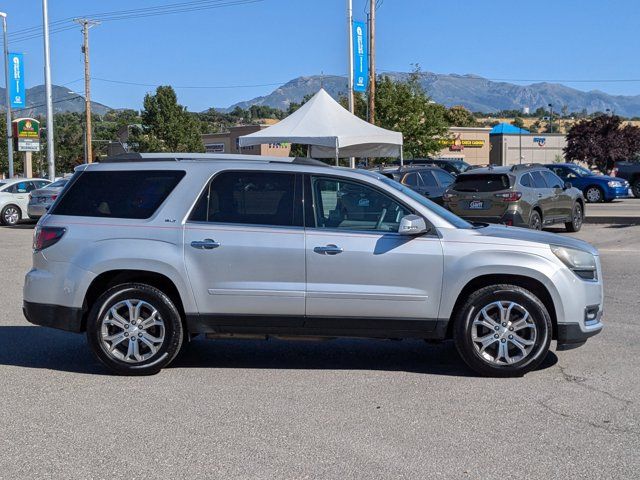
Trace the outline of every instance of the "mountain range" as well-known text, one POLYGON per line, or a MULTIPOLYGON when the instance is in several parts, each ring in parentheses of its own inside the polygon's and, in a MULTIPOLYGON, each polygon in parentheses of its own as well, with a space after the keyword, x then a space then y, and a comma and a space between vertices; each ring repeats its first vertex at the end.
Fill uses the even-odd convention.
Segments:
MULTIPOLYGON (((505 82, 497 82, 475 75, 440 74, 421 72, 419 79, 421 85, 434 101, 448 106, 461 105, 474 112, 492 113, 502 110, 521 110, 527 106, 532 112, 551 103, 556 111, 560 111, 565 105, 570 113, 585 110, 589 113, 611 111, 626 117, 640 117, 640 95, 630 96, 612 95, 596 90, 586 92, 555 83, 535 83, 528 85, 517 85, 505 82)), ((226 108, 219 108, 220 111, 231 111, 236 107, 247 108, 253 105, 264 105, 279 109, 286 110, 291 102, 299 102, 307 95, 316 93, 321 87, 336 99, 345 95, 347 87, 345 78, 336 76, 317 76, 300 76, 282 85, 267 95, 236 103, 226 108)), ((84 97, 64 87, 52 85, 54 112, 84 112, 84 97)), ((46 114, 45 91, 43 84, 27 89, 27 109, 15 113, 22 116, 37 116, 46 114)), ((112 108, 97 102, 92 102, 93 113, 100 114, 108 112, 112 108)), ((394 80, 406 80, 410 74, 401 72, 384 73, 394 80)), ((5 98, 4 88, 0 88, 0 108, 4 108, 5 98)))
MULTIPOLYGON (((596 90, 586 92, 555 83, 534 83, 526 86, 494 81, 475 75, 439 74, 424 72, 419 77, 420 84, 434 101, 448 106, 461 105, 474 112, 492 113, 502 110, 521 110, 527 106, 532 113, 539 107, 547 108, 550 102, 558 112, 565 105, 570 113, 585 110, 589 113, 609 110, 625 117, 640 116, 640 95, 632 96, 612 95, 596 90)), ((286 110, 290 102, 300 102, 306 94, 315 94, 322 86, 334 99, 344 95, 347 89, 345 77, 333 76, 302 76, 294 79, 277 88, 268 95, 237 103, 223 110, 228 112, 238 106, 246 109, 252 105, 263 105, 286 110)), ((403 80, 408 79, 409 73, 391 72, 383 74, 395 80, 403 80)))
MULTIPOLYGON (((69 112, 85 112, 85 101, 84 96, 71 91, 67 88, 62 86, 52 85, 52 97, 54 113, 69 112)), ((46 102, 45 89, 44 85, 39 85, 26 89, 27 108, 14 111, 14 118, 21 117, 34 117, 46 115, 46 102)), ((112 109, 100 103, 92 101, 92 112, 97 114, 102 115, 112 109)), ((0 88, 0 108, 4 110, 6 107, 6 96, 4 88, 0 88)))

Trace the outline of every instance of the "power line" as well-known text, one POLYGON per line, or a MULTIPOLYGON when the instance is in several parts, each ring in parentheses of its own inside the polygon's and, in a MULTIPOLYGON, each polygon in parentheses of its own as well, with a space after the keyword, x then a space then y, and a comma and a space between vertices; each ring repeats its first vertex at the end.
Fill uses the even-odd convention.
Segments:
MULTIPOLYGON (((41 104, 33 105, 19 109, 12 109, 12 112, 30 110, 45 106, 46 106, 46 103, 41 104)), ((72 100, 79 98, 85 98, 81 95, 77 95, 72 97, 67 97, 51 102, 54 104, 72 100)))
MULTIPOLYGON (((271 83, 257 84, 229 85, 193 85, 187 86, 164 84, 165 85, 169 85, 175 89, 220 89, 243 88, 249 88, 269 86, 279 86, 289 82, 289 80, 271 83)), ((91 80, 94 80, 111 83, 137 86, 152 87, 156 88, 164 85, 162 84, 157 84, 133 82, 95 77, 91 76, 91 80)), ((323 74, 322 77, 337 78, 345 78, 347 75, 329 75, 323 74)))
MULTIPOLYGON (((266 0, 197 0, 199 1, 183 2, 136 9, 117 11, 99 13, 86 16, 105 22, 157 16, 213 9, 262 2, 266 0)), ((25 41, 31 39, 41 37, 41 26, 35 26, 13 32, 10 36, 13 43, 25 41)), ((50 34, 63 32, 75 28, 73 25, 66 25, 76 17, 68 17, 51 23, 52 28, 50 34)))

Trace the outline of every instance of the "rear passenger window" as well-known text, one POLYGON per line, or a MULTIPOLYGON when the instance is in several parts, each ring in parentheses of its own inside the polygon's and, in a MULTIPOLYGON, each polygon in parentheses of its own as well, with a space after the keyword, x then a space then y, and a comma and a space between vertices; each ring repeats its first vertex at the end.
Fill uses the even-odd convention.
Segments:
POLYGON ((288 173, 246 171, 248 172, 224 172, 214 177, 198 202, 189 220, 196 221, 275 226, 302 226, 302 212, 301 205, 294 209, 295 198, 302 192, 296 192, 296 175, 288 173))
POLYGON ((174 170, 166 171, 145 170, 141 171, 94 171, 81 173, 56 204, 52 213, 57 215, 141 219, 145 219, 151 217, 157 209, 184 176, 186 172, 174 170))
POLYGON ((417 186, 420 184, 418 175, 415 173, 408 173, 404 178, 403 183, 410 186, 417 186))
POLYGON ((451 185, 454 181, 456 179, 450 174, 444 171, 436 170, 432 173, 435 175, 442 187, 447 187, 451 185))
POLYGON ((533 187, 536 188, 548 188, 548 187, 544 179, 539 171, 535 171, 530 174, 532 178, 533 182, 533 187))
POLYGON ((436 187, 437 183, 433 175, 430 171, 424 171, 420 173, 420 174, 425 186, 430 187, 436 187))

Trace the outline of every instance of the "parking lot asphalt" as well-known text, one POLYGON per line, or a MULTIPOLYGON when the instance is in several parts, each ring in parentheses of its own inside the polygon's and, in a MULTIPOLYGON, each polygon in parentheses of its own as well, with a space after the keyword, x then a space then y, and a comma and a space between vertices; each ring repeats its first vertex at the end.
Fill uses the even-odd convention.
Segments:
POLYGON ((587 225, 575 236, 593 243, 601 252, 606 287, 605 330, 579 349, 549 354, 541 369, 518 379, 489 379, 475 376, 458 357, 451 342, 433 346, 420 341, 341 340, 317 343, 278 341, 195 341, 186 355, 156 376, 140 378, 110 376, 90 354, 84 336, 31 326, 21 314, 23 274, 30 268, 32 224, 0 229, 0 479, 35 478, 289 478, 471 478, 638 479, 640 467, 640 226, 587 225))
POLYGON ((586 217, 585 221, 588 223, 594 223, 609 224, 613 223, 624 224, 633 224, 640 225, 640 198, 630 198, 620 199, 605 203, 591 203, 586 206, 586 217))

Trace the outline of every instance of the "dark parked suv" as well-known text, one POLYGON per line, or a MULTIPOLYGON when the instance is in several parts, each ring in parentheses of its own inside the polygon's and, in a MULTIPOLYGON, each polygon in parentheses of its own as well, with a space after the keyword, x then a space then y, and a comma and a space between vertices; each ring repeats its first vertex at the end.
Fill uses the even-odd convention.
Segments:
POLYGON ((636 198, 640 198, 640 162, 622 161, 616 163, 612 176, 619 178, 619 179, 628 181, 631 186, 632 193, 636 198))
POLYGON ((392 168, 383 169, 379 172, 387 177, 397 181, 437 203, 443 205, 443 195, 446 189, 455 182, 455 177, 442 169, 435 166, 408 166, 410 167, 392 168))
POLYGON ((475 169, 458 176, 455 182, 444 194, 445 205, 453 212, 467 220, 520 226, 540 230, 544 226, 559 223, 564 223, 568 231, 577 232, 583 224, 585 202, 581 191, 564 182, 556 175, 542 165, 529 164, 507 167, 492 167, 475 169))

